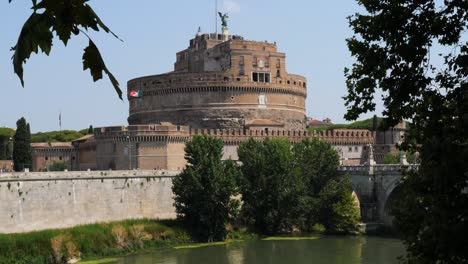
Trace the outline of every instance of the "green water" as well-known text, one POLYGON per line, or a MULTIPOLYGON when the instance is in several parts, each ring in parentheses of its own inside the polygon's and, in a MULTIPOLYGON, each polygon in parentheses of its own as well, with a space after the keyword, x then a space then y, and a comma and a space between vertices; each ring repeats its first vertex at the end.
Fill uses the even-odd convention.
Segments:
POLYGON ((210 264, 265 263, 284 263, 293 264, 300 263, 329 264, 338 263, 342 264, 369 263, 387 264, 392 263, 398 263, 397 257, 403 254, 404 250, 402 242, 396 239, 360 236, 362 237, 325 237, 315 240, 285 241, 263 241, 259 240, 236 243, 226 245, 189 249, 173 249, 165 251, 147 254, 126 257, 115 263, 122 264, 195 264, 201 263, 206 264, 210 264))

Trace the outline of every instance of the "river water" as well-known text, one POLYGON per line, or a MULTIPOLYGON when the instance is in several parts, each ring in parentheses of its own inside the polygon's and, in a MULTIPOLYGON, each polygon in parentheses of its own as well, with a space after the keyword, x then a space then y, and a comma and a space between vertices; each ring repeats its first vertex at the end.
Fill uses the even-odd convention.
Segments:
POLYGON ((387 238, 362 236, 350 237, 335 237, 324 237, 314 240, 284 241, 266 241, 258 240, 234 243, 226 245, 187 249, 172 249, 154 253, 131 256, 122 259, 117 262, 119 264, 196 264, 200 263, 207 264, 245 264, 264 263, 273 264, 277 263, 298 264, 302 263, 325 264, 358 264, 356 263, 365 264, 383 264, 398 263, 397 257, 404 254, 404 247, 400 240, 387 238))

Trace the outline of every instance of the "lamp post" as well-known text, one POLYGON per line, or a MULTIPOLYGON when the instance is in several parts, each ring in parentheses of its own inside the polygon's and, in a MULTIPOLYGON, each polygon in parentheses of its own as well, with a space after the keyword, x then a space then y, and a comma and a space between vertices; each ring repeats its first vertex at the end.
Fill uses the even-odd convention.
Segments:
POLYGON ((11 165, 10 170, 13 170, 13 150, 12 141, 13 139, 10 135, 7 147, 7 149, 9 152, 9 154, 11 162, 10 167, 11 165))

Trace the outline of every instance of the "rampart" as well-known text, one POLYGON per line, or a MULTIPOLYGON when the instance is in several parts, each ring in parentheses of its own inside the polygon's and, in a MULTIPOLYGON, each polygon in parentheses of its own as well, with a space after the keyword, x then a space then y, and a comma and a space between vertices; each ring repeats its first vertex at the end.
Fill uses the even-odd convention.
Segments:
POLYGON ((159 219, 175 218, 172 195, 172 178, 178 172, 170 171, 149 171, 133 170, 131 171, 101 171, 67 172, 19 173, 0 173, 0 233, 14 233, 55 228, 64 228, 79 225, 92 223, 144 218, 159 219))
POLYGON ((334 145, 356 145, 375 144, 375 132, 367 130, 311 131, 303 130, 299 131, 291 130, 268 130, 230 129, 194 129, 187 126, 178 126, 170 125, 166 126, 158 125, 138 125, 140 126, 116 127, 106 127, 96 131, 96 137, 102 139, 109 139, 115 142, 129 142, 127 141, 140 142, 165 141, 184 142, 189 140, 196 135, 207 135, 220 138, 227 144, 237 144, 251 138, 258 140, 262 140, 266 138, 287 138, 293 142, 298 142, 304 139, 309 139, 316 138, 330 143, 334 145))

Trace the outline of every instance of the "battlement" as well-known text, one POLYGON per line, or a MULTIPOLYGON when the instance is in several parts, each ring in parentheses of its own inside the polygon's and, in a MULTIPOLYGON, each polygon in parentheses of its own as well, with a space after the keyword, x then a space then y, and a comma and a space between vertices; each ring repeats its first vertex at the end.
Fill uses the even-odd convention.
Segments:
POLYGON ((375 134, 370 131, 351 131, 347 132, 343 131, 305 131, 277 130, 256 130, 234 129, 190 129, 190 136, 199 135, 207 135, 220 138, 226 143, 231 144, 237 144, 250 138, 254 138, 256 140, 263 140, 266 138, 286 138, 293 142, 298 142, 305 139, 310 139, 317 138, 335 145, 353 145, 374 144, 375 134))
POLYGON ((367 130, 352 130, 348 131, 344 130, 326 131, 306 131, 284 130, 280 129, 276 130, 254 129, 195 129, 188 126, 181 126, 162 123, 164 124, 140 125, 135 125, 121 128, 120 130, 115 127, 106 127, 97 129, 99 132, 94 135, 99 138, 110 137, 116 139, 121 137, 124 142, 126 137, 133 137, 132 141, 139 141, 137 140, 148 141, 155 140, 152 136, 163 136, 176 137, 183 141, 187 140, 196 135, 206 135, 223 139, 227 144, 238 143, 253 138, 257 140, 262 140, 266 138, 286 138, 293 142, 298 142, 304 139, 310 139, 317 138, 331 143, 337 145, 356 145, 373 144, 375 139, 375 133, 367 130))

